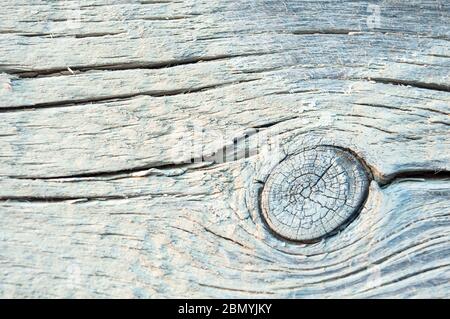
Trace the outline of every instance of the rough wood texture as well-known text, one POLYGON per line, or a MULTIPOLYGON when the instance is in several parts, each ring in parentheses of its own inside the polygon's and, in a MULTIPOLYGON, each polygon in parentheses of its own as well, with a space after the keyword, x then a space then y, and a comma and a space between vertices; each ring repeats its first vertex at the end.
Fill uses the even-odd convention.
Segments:
POLYGON ((5 0, 0 15, 0 297, 256 297, 450 297, 450 76, 450 4, 446 1, 295 1, 250 0, 242 1, 75 1, 43 1, 5 0), (365 163, 372 176, 367 199, 356 218, 338 233, 314 243, 294 243, 274 235, 262 218, 260 196, 265 182, 282 157, 316 145, 329 145, 350 150, 365 163))
POLYGON ((286 156, 274 169, 265 183, 261 198, 261 203, 264 216, 270 228, 274 230, 277 234, 285 238, 302 242, 317 240, 327 235, 331 235, 337 229, 344 226, 347 221, 360 210, 361 206, 366 199, 368 187, 368 177, 362 164, 349 152, 338 148, 326 146, 319 146, 286 156))

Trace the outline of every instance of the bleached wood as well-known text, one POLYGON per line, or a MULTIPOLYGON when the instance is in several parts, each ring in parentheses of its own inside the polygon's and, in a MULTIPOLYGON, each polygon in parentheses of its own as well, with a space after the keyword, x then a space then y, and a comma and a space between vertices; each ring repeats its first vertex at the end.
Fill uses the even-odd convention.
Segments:
POLYGON ((327 1, 113 1, 56 1, 5 0, 0 11, 0 297, 252 297, 449 297, 450 172, 449 4, 437 1, 381 2, 327 1), (295 243, 275 236, 263 220, 260 197, 263 185, 282 157, 314 145, 330 145, 351 151, 361 160, 371 180, 365 205, 355 219, 339 232, 316 243, 295 243), (368 23, 374 3, 380 10, 379 26, 368 23))

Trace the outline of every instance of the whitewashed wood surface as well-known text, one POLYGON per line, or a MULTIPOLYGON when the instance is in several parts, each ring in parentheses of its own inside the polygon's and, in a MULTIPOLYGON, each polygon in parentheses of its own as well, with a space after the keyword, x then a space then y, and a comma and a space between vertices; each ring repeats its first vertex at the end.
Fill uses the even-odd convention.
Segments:
POLYGON ((223 0, 149 1, 127 0, 73 1, 2 0, 0 14, 0 298, 149 298, 194 297, 356 298, 375 297, 402 298, 450 298, 450 3, 444 0, 324 1, 223 0), (359 215, 343 231, 312 244, 298 244, 274 236, 262 219, 259 204, 261 185, 279 154, 318 144, 332 145, 352 150, 368 167, 372 176, 368 197, 359 215))

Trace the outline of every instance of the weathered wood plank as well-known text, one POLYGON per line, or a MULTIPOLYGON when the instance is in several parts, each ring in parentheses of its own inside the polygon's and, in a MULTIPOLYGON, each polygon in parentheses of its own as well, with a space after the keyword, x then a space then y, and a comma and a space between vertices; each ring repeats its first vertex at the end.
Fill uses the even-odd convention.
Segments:
MULTIPOLYGON (((274 44, 279 44, 281 39, 269 43, 264 39, 260 39, 265 45, 264 50, 255 52, 254 42, 250 42, 235 52, 223 52, 208 56, 207 52, 191 52, 188 56, 173 63, 182 65, 171 67, 169 61, 156 57, 153 64, 136 60, 136 64, 110 65, 116 71, 88 72, 71 76, 49 76, 23 79, 13 76, 3 75, 0 108, 12 108, 80 102, 94 102, 98 100, 117 97, 128 97, 139 94, 154 95, 170 95, 237 81, 273 77, 273 82, 288 81, 292 82, 318 77, 342 79, 377 79, 387 82, 398 82, 433 89, 448 90, 450 59, 434 55, 439 52, 450 56, 446 40, 422 40, 419 46, 411 37, 402 37, 371 34, 356 34, 351 36, 335 35, 327 35, 302 37, 299 45, 296 36, 287 37, 283 42, 296 44, 296 48, 278 53, 274 44), (322 50, 329 51, 330 55, 321 55, 322 50), (317 47, 324 42, 319 49, 307 49, 311 47, 317 47), (218 60, 199 63, 203 60, 218 60)), ((67 64, 66 68, 60 65, 44 66, 44 69, 64 69, 66 74, 79 71, 67 64)), ((55 64, 56 58, 48 61, 55 64)), ((32 76, 40 73, 31 73, 26 76, 32 76)), ((124 57, 130 61, 133 57, 124 57)), ((64 52, 64 60, 68 56, 64 52)), ((186 48, 180 52, 186 53, 186 48)), ((108 57, 108 62, 114 58, 108 57)), ((100 66, 102 61, 96 61, 100 66)))

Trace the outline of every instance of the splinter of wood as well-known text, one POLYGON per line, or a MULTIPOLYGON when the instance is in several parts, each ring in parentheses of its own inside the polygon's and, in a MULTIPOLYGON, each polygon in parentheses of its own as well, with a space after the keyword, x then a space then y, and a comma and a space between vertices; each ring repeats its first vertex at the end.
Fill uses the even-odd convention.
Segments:
POLYGON ((369 182, 368 176, 362 163, 351 153, 340 148, 329 146, 318 146, 288 157, 280 163, 269 176, 264 186, 261 201, 263 215, 270 228, 277 234, 286 239, 304 242, 311 242, 332 234, 350 221, 359 210, 367 195, 369 182))

